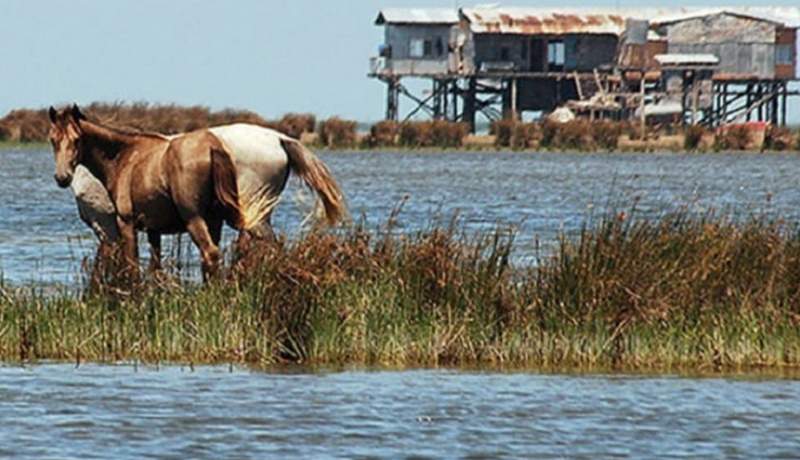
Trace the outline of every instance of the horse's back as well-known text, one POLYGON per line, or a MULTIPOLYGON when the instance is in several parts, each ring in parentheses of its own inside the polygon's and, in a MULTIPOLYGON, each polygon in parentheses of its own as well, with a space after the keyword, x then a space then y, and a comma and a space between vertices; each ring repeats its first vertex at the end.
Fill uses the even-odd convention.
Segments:
POLYGON ((209 128, 210 132, 216 136, 231 153, 235 154, 237 162, 254 162, 261 163, 268 161, 280 163, 287 158, 280 141, 288 136, 274 130, 251 124, 237 123, 209 128))
MULTIPOLYGON (((288 137, 272 129, 250 124, 240 123, 215 127, 209 129, 222 143, 225 148, 233 157, 241 180, 247 181, 268 182, 274 186, 282 185, 288 172, 288 157, 281 144, 281 140, 288 137)), ((240 183, 240 187, 254 185, 254 184, 240 183)))
POLYGON ((289 173, 289 158, 281 143, 287 136, 277 131, 252 124, 238 123, 208 128, 210 132, 219 139, 225 149, 233 158, 236 169, 239 195, 248 221, 253 222, 269 216, 285 186, 289 173))

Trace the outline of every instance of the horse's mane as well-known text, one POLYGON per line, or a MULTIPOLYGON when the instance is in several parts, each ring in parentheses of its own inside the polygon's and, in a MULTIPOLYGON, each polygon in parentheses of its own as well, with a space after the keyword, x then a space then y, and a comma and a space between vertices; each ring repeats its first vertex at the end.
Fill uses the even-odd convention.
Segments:
POLYGON ((97 118, 93 118, 85 120, 115 135, 153 138, 161 140, 168 140, 169 136, 158 132, 141 130, 129 127, 123 127, 116 125, 112 125, 105 121, 100 122, 97 118))

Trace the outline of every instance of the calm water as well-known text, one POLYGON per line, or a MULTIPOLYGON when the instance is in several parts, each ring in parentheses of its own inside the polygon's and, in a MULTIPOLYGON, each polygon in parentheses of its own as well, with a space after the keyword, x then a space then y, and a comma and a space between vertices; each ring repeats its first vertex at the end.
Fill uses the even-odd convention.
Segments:
POLYGON ((272 374, 212 367, 191 370, 168 366, 158 371, 108 366, 43 365, 30 368, 0 367, 0 456, 30 459, 59 458, 411 458, 797 458, 800 446, 800 381, 717 378, 496 374, 441 371, 367 372, 272 374))
MULTIPOLYGON (((393 207, 408 197, 399 220, 400 231, 429 226, 432 220, 446 221, 457 211, 468 228, 495 227, 498 223, 520 224, 520 252, 526 252, 537 237, 546 247, 561 231, 572 232, 611 207, 628 210, 635 202, 639 215, 652 216, 686 207, 694 213, 712 209, 739 216, 763 213, 796 221, 800 216, 799 157, 790 155, 704 155, 700 156, 640 154, 599 155, 479 153, 417 154, 322 153, 347 195, 353 216, 364 215, 373 226, 385 222, 393 207)), ((0 248, 0 267, 6 280, 14 282, 44 281, 68 283, 76 281, 82 258, 93 251, 94 241, 88 229, 79 221, 71 193, 57 188, 54 182, 52 153, 27 149, 0 151, 0 248)), ((274 222, 278 230, 295 235, 311 201, 294 182, 276 213, 274 222)))

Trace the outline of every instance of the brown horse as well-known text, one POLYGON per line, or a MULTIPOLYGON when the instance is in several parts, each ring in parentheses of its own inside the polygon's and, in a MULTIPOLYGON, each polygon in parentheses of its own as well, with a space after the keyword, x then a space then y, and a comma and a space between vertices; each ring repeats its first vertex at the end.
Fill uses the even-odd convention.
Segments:
POLYGON ((132 270, 137 266, 136 230, 146 231, 155 260, 160 256, 160 235, 188 231, 201 253, 204 278, 216 272, 220 257, 219 244, 223 221, 246 234, 260 234, 264 226, 268 226, 271 213, 285 184, 290 169, 295 171, 322 199, 329 222, 335 222, 345 214, 341 192, 325 166, 297 141, 265 128, 242 124, 200 130, 169 137, 158 134, 128 131, 108 127, 86 119, 77 106, 59 112, 51 107, 49 112, 51 123, 50 138, 56 157, 55 181, 62 187, 70 186, 76 166, 83 165, 103 184, 116 211, 118 228, 125 257, 132 270))

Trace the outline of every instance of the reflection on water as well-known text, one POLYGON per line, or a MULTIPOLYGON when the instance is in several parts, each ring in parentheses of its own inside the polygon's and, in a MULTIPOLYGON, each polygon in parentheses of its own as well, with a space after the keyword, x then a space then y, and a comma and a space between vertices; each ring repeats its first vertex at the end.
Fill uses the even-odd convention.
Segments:
POLYGON ((0 456, 30 459, 51 458, 333 458, 590 458, 796 458, 800 445, 800 381, 630 376, 587 376, 483 373, 444 371, 365 372, 269 374, 217 367, 142 369, 135 371, 132 367, 45 365, 28 368, 0 367, 0 410, 4 421, 0 436, 0 456))
MULTIPOLYGON (((560 231, 573 232, 610 207, 629 208, 635 204, 640 215, 651 216, 686 207, 697 213, 713 208, 739 216, 764 213, 795 221, 800 215, 800 191, 796 185, 800 157, 789 155, 566 154, 494 153, 321 153, 346 192, 353 217, 365 216, 371 225, 383 223, 400 200, 409 197, 398 222, 400 231, 427 227, 437 215, 445 221, 457 211, 468 229, 495 227, 497 223, 521 224, 519 243, 525 251, 536 237, 547 247, 560 231)), ((81 258, 94 250, 94 240, 78 218, 70 193, 57 188, 53 180, 53 159, 48 150, 24 150, 0 151, 0 238, 0 268, 7 280, 75 282, 81 258)), ((297 204, 299 187, 295 181, 276 212, 274 223, 281 232, 295 233, 308 207, 308 202, 297 204)))

